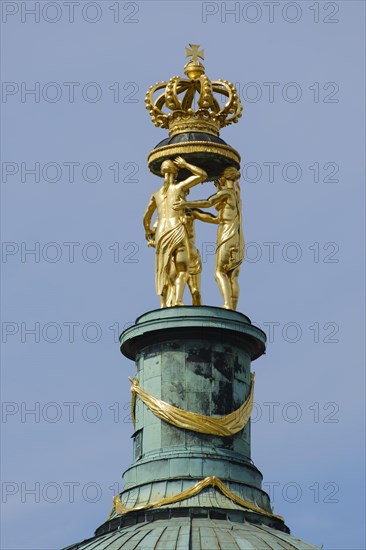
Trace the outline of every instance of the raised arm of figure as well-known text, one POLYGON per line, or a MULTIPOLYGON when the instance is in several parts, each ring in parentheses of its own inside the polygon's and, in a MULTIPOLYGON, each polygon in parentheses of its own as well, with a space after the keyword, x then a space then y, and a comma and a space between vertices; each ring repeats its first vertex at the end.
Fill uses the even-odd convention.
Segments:
POLYGON ((188 177, 187 179, 180 182, 176 184, 180 189, 186 190, 204 181, 208 176, 205 170, 202 169, 185 161, 182 157, 177 157, 174 161, 176 165, 180 168, 185 168, 192 172, 193 176, 188 177))

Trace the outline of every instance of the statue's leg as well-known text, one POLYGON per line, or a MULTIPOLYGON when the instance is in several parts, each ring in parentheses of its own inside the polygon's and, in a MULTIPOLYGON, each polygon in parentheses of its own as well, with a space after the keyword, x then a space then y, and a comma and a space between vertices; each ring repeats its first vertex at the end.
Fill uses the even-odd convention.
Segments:
POLYGON ((171 307, 175 306, 175 286, 173 285, 169 285, 167 294, 166 307, 171 307))
POLYGON ((232 309, 236 310, 237 308, 239 297, 240 292, 239 281, 238 281, 240 270, 240 266, 238 266, 230 272, 229 277, 230 287, 231 301, 232 305, 232 309))
POLYGON ((164 271, 164 285, 162 290, 161 299, 161 307, 171 307, 174 303, 175 294, 171 284, 172 278, 174 275, 174 266, 171 260, 166 267, 164 271))
POLYGON ((175 265, 173 259, 171 261, 169 275, 169 280, 167 294, 167 307, 172 307, 176 305, 175 283, 176 275, 175 265))
POLYGON ((176 276, 175 285, 175 289, 176 305, 183 305, 183 296, 185 288, 188 278, 188 273, 189 261, 190 259, 189 254, 188 239, 186 238, 179 247, 176 251, 174 259, 175 261, 176 276))
POLYGON ((216 268, 215 275, 215 279, 218 285, 219 289, 224 301, 223 308, 230 309, 234 309, 232 304, 230 282, 227 273, 220 268, 216 268))
POLYGON ((215 279, 218 285, 219 289, 224 301, 223 307, 227 309, 233 309, 232 305, 231 294, 231 288, 229 279, 227 266, 228 267, 230 256, 230 251, 225 242, 224 244, 219 246, 216 252, 216 258, 215 279))
POLYGON ((190 256, 188 284, 192 297, 192 306, 198 306, 202 305, 202 301, 200 289, 201 289, 201 278, 202 264, 200 254, 199 252, 192 242, 190 240, 190 248, 189 252, 190 256))
POLYGON ((190 273, 188 280, 188 284, 192 297, 192 305, 197 306, 202 305, 202 302, 200 290, 200 281, 201 277, 200 273, 194 275, 190 273))

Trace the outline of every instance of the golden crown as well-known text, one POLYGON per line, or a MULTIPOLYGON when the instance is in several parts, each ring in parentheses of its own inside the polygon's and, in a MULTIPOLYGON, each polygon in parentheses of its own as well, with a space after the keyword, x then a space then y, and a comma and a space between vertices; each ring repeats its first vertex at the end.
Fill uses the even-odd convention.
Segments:
POLYGON ((145 99, 146 107, 149 111, 155 126, 169 129, 169 136, 184 132, 206 132, 218 136, 220 129, 238 121, 242 114, 243 109, 238 95, 234 85, 226 80, 211 81, 205 74, 205 68, 198 58, 204 59, 204 51, 199 49, 199 45, 189 44, 190 48, 186 48, 186 57, 193 58, 184 66, 184 72, 188 79, 184 79, 178 76, 173 76, 168 82, 164 81, 151 86, 148 91, 145 99), (218 94, 218 98, 226 98, 224 105, 220 104, 214 94, 218 94), (154 96, 158 91, 165 89, 159 96, 154 96))

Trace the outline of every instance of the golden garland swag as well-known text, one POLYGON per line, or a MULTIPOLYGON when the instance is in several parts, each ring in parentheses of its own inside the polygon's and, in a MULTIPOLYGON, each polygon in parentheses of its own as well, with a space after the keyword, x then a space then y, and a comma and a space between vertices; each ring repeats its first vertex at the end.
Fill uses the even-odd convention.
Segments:
POLYGON ((134 425, 136 420, 135 415, 136 396, 138 396, 151 411, 155 415, 167 422, 177 427, 201 433, 219 436, 231 436, 242 430, 248 421, 253 407, 254 391, 254 373, 251 373, 250 390, 247 398, 240 407, 231 413, 220 417, 212 417, 183 410, 172 405, 153 396, 142 388, 140 386, 137 378, 129 378, 132 384, 131 388, 132 396, 132 417, 134 425))

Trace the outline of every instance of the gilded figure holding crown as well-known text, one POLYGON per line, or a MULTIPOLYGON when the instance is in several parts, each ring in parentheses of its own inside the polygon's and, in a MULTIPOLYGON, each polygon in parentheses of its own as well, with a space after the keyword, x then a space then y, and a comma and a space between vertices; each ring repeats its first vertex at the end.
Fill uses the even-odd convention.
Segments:
POLYGON ((185 225, 185 211, 183 207, 174 208, 175 204, 185 197, 188 189, 204 181, 207 177, 207 173, 203 170, 186 162, 183 158, 177 157, 174 161, 166 160, 162 163, 161 170, 164 177, 164 182, 161 188, 152 194, 143 219, 146 237, 150 245, 155 245, 156 251, 156 263, 155 274, 156 292, 160 296, 161 308, 170 305, 183 305, 183 295, 189 274, 190 246, 187 231, 185 225), (193 175, 180 182, 176 182, 176 177, 180 168, 187 168, 193 175), (157 209, 157 224, 155 230, 151 228, 151 219, 157 209), (174 293, 175 297, 174 304, 168 304, 168 299, 174 286, 174 293), (174 269, 174 280, 171 284, 171 273, 174 269))
POLYGON ((224 301, 223 308, 236 310, 238 302, 240 289, 238 281, 240 266, 244 257, 244 240, 242 227, 241 214, 242 209, 241 202, 239 180, 240 172, 231 166, 225 169, 221 178, 215 182, 217 188, 217 192, 206 200, 201 200, 188 202, 180 199, 176 204, 176 208, 198 207, 203 208, 215 207, 218 212, 218 221, 219 225, 217 234, 216 255, 215 278, 224 301))

